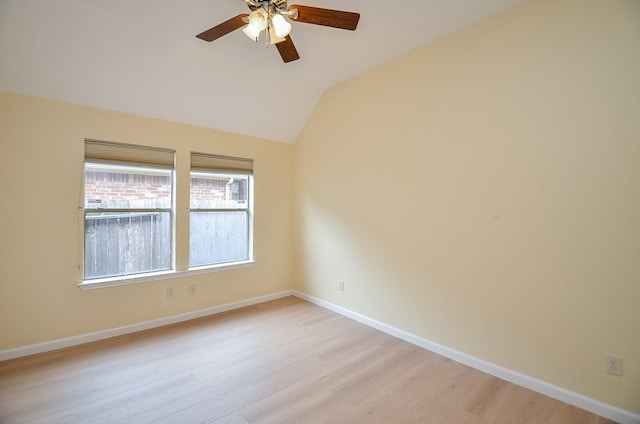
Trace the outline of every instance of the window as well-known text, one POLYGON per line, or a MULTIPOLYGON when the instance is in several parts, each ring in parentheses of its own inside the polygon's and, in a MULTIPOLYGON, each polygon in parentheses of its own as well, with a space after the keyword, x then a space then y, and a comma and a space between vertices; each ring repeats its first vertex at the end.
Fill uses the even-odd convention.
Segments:
POLYGON ((87 288, 103 287, 185 274, 200 273, 223 267, 241 267, 252 264, 252 236, 253 214, 252 208, 253 160, 200 153, 190 153, 191 165, 182 176, 175 166, 176 150, 92 140, 85 140, 84 180, 83 185, 84 238, 83 261, 84 276, 82 285, 87 288), (189 226, 189 249, 175 250, 177 246, 186 246, 186 241, 177 243, 174 238, 189 226), (181 202, 189 202, 189 216, 176 213, 176 196, 181 202), (176 185, 176 179, 185 181, 188 176, 190 181, 189 193, 184 184, 176 185), (177 186, 184 187, 177 197, 175 191, 177 186))
POLYGON ((196 267, 251 260, 251 247, 252 217, 251 192, 253 161, 249 159, 236 158, 198 153, 191 153, 190 191, 190 214, 189 267, 196 267))
POLYGON ((175 150, 171 150, 91 140, 85 140, 84 192, 84 280, 125 276, 173 269, 173 235, 174 231, 173 184, 175 150))

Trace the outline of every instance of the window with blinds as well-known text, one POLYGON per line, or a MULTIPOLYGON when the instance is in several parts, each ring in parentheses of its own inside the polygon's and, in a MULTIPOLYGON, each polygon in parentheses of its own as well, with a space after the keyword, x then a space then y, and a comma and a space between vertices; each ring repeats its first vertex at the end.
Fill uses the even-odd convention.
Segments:
POLYGON ((246 261, 252 259, 251 243, 252 227, 252 189, 253 161, 249 159, 215 155, 193 152, 191 156, 190 179, 190 220, 189 267, 199 267, 234 262, 246 261))
POLYGON ((84 193, 84 280, 129 276, 172 269, 174 224, 173 189, 175 150, 93 140, 85 140, 84 193))
MULTIPOLYGON (((83 264, 84 268, 83 284, 93 283, 94 287, 118 283, 153 279, 174 273, 205 272, 230 266, 242 266, 253 261, 252 244, 253 220, 253 160, 249 159, 194 152, 190 152, 190 168, 181 176, 175 166, 176 150, 87 139, 85 145, 83 192, 84 232, 83 264), (187 245, 173 238, 178 232, 175 228, 187 228, 186 215, 176 214, 175 197, 175 179, 186 179, 189 171, 189 250, 174 251, 175 247, 187 245), (175 263, 184 264, 177 271, 175 263)), ((187 199, 186 186, 183 191, 179 198, 187 199)))

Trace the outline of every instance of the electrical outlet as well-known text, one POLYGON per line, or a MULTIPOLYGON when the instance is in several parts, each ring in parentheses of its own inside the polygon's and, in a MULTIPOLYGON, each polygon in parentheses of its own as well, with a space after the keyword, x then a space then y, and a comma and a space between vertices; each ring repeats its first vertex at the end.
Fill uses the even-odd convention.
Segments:
POLYGON ((610 374, 620 376, 622 375, 622 358, 617 356, 609 355, 605 355, 605 371, 610 374))
POLYGON ((338 282, 338 290, 340 291, 344 291, 344 280, 343 282, 342 280, 338 282))
POLYGON ((195 295, 197 293, 197 289, 196 284, 193 284, 189 285, 189 294, 191 295, 195 295))
POLYGON ((175 297, 175 288, 167 288, 166 293, 167 300, 168 299, 174 299, 175 297))

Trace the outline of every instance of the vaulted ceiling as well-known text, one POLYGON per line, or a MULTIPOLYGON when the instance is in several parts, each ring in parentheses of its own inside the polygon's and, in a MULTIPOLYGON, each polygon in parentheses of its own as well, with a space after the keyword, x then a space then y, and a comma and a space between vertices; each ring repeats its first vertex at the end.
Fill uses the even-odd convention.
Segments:
POLYGON ((197 39, 195 35, 234 16, 250 11, 243 0, 0 0, 0 90, 174 121, 283 142, 294 142, 324 92, 331 87, 423 45, 523 1, 518 0, 296 0, 288 3, 359 12, 361 17, 358 29, 354 32, 294 22, 291 36, 302 59, 284 65, 275 47, 252 42, 239 29, 211 43, 197 39))

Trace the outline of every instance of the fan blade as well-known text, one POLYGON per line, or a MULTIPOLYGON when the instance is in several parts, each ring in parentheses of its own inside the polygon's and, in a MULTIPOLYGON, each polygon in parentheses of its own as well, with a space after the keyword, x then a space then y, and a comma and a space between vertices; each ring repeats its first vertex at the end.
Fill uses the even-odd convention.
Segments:
POLYGON ((248 16, 248 14, 241 14, 237 16, 232 18, 197 35, 196 37, 208 42, 213 41, 233 31, 242 27, 247 24, 243 19, 243 18, 248 16))
POLYGON ((348 30, 356 30, 360 16, 359 13, 350 12, 299 5, 293 5, 288 8, 289 10, 296 9, 298 10, 298 15, 296 21, 348 30))
POLYGON ((290 35, 286 36, 284 41, 275 44, 281 56, 284 63, 286 63, 297 60, 300 58, 298 53, 291 39, 290 35))

